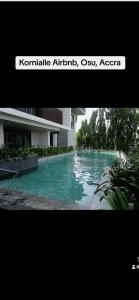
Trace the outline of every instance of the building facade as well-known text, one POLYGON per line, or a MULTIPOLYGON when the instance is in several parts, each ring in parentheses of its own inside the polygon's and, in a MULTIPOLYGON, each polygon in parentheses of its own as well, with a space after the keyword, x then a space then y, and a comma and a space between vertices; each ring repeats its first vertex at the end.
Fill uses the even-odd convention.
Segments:
POLYGON ((76 142, 75 137, 75 132, 77 117, 79 115, 85 115, 85 108, 0 108, 0 148, 4 145, 11 147, 37 146, 45 147, 54 146, 71 146, 75 147, 76 142))

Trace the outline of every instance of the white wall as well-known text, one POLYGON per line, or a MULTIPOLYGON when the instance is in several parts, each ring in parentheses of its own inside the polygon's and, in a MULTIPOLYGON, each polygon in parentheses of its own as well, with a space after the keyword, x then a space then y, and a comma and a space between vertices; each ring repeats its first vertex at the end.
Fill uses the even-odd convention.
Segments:
POLYGON ((48 129, 47 136, 47 146, 50 146, 50 131, 48 129))
POLYGON ((72 146, 75 147, 75 130, 74 129, 70 129, 72 130, 68 131, 68 146, 72 146))
POLYGON ((49 132, 48 130, 43 132, 37 131, 31 131, 31 145, 34 146, 40 146, 44 147, 46 146, 50 146, 50 130, 49 132))
POLYGON ((58 108, 59 110, 63 112, 63 125, 68 127, 71 128, 71 108, 58 108))
MULTIPOLYGON (((72 146, 75 147, 76 145, 76 133, 75 135, 76 129, 76 115, 74 115, 74 129, 70 128, 72 129, 68 131, 68 146, 72 146)), ((72 114, 73 116, 73 113, 72 114)))
POLYGON ((37 128, 42 128, 50 130, 56 131, 60 129, 70 129, 70 108, 60 108, 61 111, 63 111, 63 118, 64 124, 68 124, 68 126, 59 124, 42 118, 19 111, 15 109, 9 108, 0 108, 0 119, 3 120, 12 122, 18 125, 18 123, 21 124, 32 126, 34 126, 34 130, 35 132, 37 128))
POLYGON ((55 134, 57 133, 53 134, 53 146, 56 147, 57 145, 57 134, 55 134))
POLYGON ((60 146, 64 146, 64 147, 68 145, 68 131, 64 130, 60 130, 58 135, 57 136, 57 145, 60 146))
POLYGON ((4 137, 3 124, 0 124, 0 148, 3 144, 4 146, 4 137))

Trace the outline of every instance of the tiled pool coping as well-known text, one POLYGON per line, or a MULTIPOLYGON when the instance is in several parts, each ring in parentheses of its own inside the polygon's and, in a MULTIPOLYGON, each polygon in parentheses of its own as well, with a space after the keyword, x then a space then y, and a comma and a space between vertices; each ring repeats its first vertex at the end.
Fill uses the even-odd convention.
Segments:
POLYGON ((56 155, 48 156, 41 158, 38 159, 38 162, 48 161, 49 160, 57 158, 60 158, 72 155, 76 152, 75 151, 71 151, 71 152, 60 154, 56 155))

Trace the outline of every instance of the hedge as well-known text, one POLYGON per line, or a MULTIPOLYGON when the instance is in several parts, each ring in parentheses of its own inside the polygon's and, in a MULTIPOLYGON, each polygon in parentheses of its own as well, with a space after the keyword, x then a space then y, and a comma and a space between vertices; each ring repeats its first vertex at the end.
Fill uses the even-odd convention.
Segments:
POLYGON ((72 146, 66 147, 37 147, 31 146, 33 147, 20 148, 16 149, 5 146, 0 149, 0 159, 7 159, 17 157, 26 157, 30 155, 37 154, 38 158, 54 155, 65 153, 69 152, 73 150, 73 148, 72 146))

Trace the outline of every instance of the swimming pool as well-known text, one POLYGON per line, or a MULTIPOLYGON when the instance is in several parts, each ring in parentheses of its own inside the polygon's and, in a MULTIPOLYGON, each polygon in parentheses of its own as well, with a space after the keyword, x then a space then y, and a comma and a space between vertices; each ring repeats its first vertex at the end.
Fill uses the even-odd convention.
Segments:
POLYGON ((89 151, 79 151, 68 156, 62 157, 57 157, 43 161, 40 161, 38 169, 28 174, 24 175, 20 177, 16 177, 11 179, 0 181, 0 186, 37 195, 42 196, 46 196, 50 199, 68 201, 70 201, 85 205, 85 206, 89 207, 92 201, 95 189, 101 178, 104 171, 107 166, 111 166, 113 162, 117 159, 117 153, 110 151, 105 152, 89 151))

